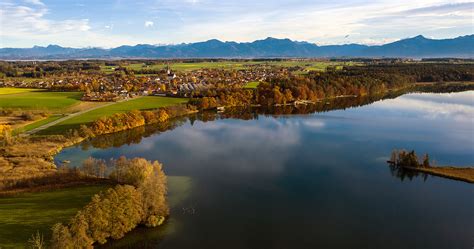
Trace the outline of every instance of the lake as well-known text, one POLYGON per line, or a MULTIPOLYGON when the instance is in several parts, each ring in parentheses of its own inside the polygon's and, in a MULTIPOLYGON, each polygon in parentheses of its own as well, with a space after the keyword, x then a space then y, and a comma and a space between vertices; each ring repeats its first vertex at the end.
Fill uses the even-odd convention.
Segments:
POLYGON ((474 91, 456 93, 411 93, 357 107, 302 115, 267 115, 251 113, 243 119, 221 115, 209 117, 194 117, 181 119, 170 127, 150 127, 104 137, 64 150, 56 157, 56 161, 71 160, 74 165, 89 156, 106 159, 120 157, 143 157, 163 163, 165 172, 169 177, 171 216, 165 226, 155 229, 138 228, 121 240, 104 246, 110 248, 389 248, 469 248, 473 246, 474 224, 474 188, 472 184, 436 177, 396 177, 385 162, 393 149, 413 149, 420 155, 427 152, 436 165, 474 166, 474 91))

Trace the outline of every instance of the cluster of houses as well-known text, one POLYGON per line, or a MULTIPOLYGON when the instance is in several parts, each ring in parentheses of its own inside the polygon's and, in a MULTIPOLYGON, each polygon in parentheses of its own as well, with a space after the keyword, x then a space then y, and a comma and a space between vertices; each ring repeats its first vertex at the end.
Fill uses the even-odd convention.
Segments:
POLYGON ((210 88, 212 86, 206 83, 185 83, 183 84, 178 85, 178 92, 185 93, 187 93, 200 90, 206 90, 210 88))
POLYGON ((63 77, 57 76, 41 79, 10 78, 7 80, 0 80, 0 87, 38 88, 60 90, 76 90, 85 91, 84 100, 91 101, 116 101, 121 99, 144 95, 167 96, 189 96, 194 92, 203 91, 219 87, 231 86, 245 86, 248 82, 259 81, 264 81, 270 77, 280 76, 288 73, 287 69, 281 68, 273 68, 254 66, 250 66, 241 70, 207 69, 203 69, 191 71, 181 71, 176 73, 169 69, 163 71, 158 74, 142 75, 136 76, 134 75, 118 76, 114 74, 107 75, 90 73, 86 72, 72 75, 67 75, 63 77))

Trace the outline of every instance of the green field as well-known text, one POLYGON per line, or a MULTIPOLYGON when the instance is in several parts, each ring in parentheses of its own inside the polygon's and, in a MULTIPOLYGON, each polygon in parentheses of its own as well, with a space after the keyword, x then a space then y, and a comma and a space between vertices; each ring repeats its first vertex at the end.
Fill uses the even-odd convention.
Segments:
POLYGON ((37 128, 47 124, 63 117, 63 115, 52 115, 46 118, 32 123, 14 130, 14 134, 17 134, 29 131, 37 128))
POLYGON ((129 101, 117 103, 112 105, 97 109, 72 118, 60 123, 50 127, 39 134, 56 134, 61 133, 67 131, 71 129, 78 128, 81 124, 85 124, 90 123, 100 118, 112 115, 116 113, 121 113, 128 112, 134 110, 146 110, 175 105, 187 102, 189 100, 182 98, 161 97, 151 96, 144 96, 146 97, 137 98, 129 101))
MULTIPOLYGON (((258 64, 257 62, 233 62, 229 61, 227 62, 210 62, 182 63, 173 63, 168 66, 174 71, 189 71, 207 68, 210 69, 214 69, 218 68, 225 69, 234 69, 236 70, 245 68, 245 65, 258 64)), ((166 63, 162 63, 153 65, 146 65, 142 63, 135 64, 130 64, 125 67, 135 70, 140 70, 144 69, 151 70, 157 70, 166 69, 167 65, 166 63)), ((112 68, 117 68, 112 66, 103 66, 102 69, 103 72, 109 73, 113 72, 112 68)))
MULTIPOLYGON (((298 66, 303 68, 308 71, 324 71, 329 66, 357 65, 356 63, 350 62, 341 62, 319 61, 303 61, 305 60, 297 61, 290 60, 288 61, 244 61, 240 62, 232 61, 206 62, 200 62, 186 63, 188 62, 173 63, 169 64, 170 68, 175 71, 189 71, 207 68, 208 69, 214 69, 218 68, 223 69, 229 69, 238 70, 243 69, 250 65, 274 66, 289 67, 294 67, 298 66)), ((166 62, 153 65, 147 65, 143 63, 137 63, 135 64, 123 65, 129 69, 138 70, 144 69, 153 70, 158 70, 165 69, 167 66, 166 62)), ((103 66, 101 71, 108 73, 113 72, 112 68, 116 68, 118 66, 103 66)))
POLYGON ((0 88, 0 95, 13 94, 29 92, 38 91, 38 89, 22 88, 0 88))
MULTIPOLYGON (((54 224, 59 222, 66 223, 84 206, 90 201, 92 196, 108 188, 108 184, 98 186, 85 186, 68 188, 46 192, 34 193, 27 193, 12 197, 0 198, 0 248, 24 248, 29 238, 37 231, 43 234, 45 240, 49 240, 51 233, 51 228, 54 224)), ((168 199, 170 207, 175 207, 182 203, 188 196, 192 187, 192 182, 189 177, 177 176, 168 176, 168 199)))
POLYGON ((0 248, 24 248, 26 243, 31 236, 38 231, 44 235, 45 240, 49 239, 51 235, 51 227, 58 222, 66 222, 77 213, 77 211, 88 203, 93 195, 107 188, 109 186, 85 186, 81 187, 76 187, 46 192, 21 194, 13 197, 0 198, 0 248))
POLYGON ((255 81, 253 82, 248 82, 244 87, 244 88, 251 89, 256 89, 260 83, 261 82, 255 81))
MULTIPOLYGON (((75 104, 79 103, 83 93, 79 92, 48 92, 39 90, 35 91, 28 90, 23 92, 11 94, 3 94, 0 98, 0 108, 9 108, 29 110, 60 111, 75 104)), ((5 90, 6 88, 2 88, 0 91, 5 92, 13 92, 16 90, 5 90)), ((20 90, 26 90, 24 89, 17 89, 20 90)))

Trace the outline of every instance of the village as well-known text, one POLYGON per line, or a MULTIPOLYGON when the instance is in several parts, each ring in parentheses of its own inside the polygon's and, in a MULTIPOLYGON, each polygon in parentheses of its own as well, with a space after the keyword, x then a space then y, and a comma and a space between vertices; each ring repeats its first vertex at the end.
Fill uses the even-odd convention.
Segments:
MULTIPOLYGON (((8 77, 0 80, 0 87, 47 89, 53 91, 83 91, 84 95, 82 100, 104 102, 117 101, 138 96, 198 97, 202 92, 225 88, 245 87, 248 83, 255 82, 262 82, 269 78, 288 75, 292 71, 300 69, 298 68, 278 67, 274 66, 248 65, 243 69, 233 70, 214 68, 204 68, 188 71, 173 71, 168 64, 167 66, 159 70, 151 70, 152 73, 143 74, 140 70, 131 70, 128 68, 119 66, 110 68, 112 72, 108 73, 92 70, 87 70, 71 73, 54 74, 40 78, 8 77)), ((148 66, 143 62, 143 67, 145 71, 148 66)))

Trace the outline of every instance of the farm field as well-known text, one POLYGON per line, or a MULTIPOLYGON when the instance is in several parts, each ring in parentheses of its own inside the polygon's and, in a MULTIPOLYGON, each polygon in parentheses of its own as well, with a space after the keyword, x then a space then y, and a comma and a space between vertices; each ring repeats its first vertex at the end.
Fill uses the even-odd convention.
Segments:
POLYGON ((7 88, 1 88, 0 92, 5 93, 1 95, 0 102, 0 108, 8 108, 28 110, 41 110, 55 112, 59 112, 69 107, 79 103, 83 93, 79 92, 49 92, 37 90, 15 89, 18 90, 27 90, 23 92, 11 93, 15 91, 7 88))
POLYGON ((45 240, 49 239, 51 234, 51 228, 55 223, 62 222, 67 222, 76 212, 90 201, 92 196, 107 188, 107 185, 89 186, 75 187, 45 192, 21 194, 17 196, 0 198, 0 237, 0 248, 24 248, 29 238, 37 231, 44 235, 45 240))
POLYGON ((31 92, 38 91, 40 90, 28 88, 0 88, 0 95, 15 94, 20 93, 31 92))
MULTIPOLYGON (((234 70, 243 69, 245 65, 258 64, 257 62, 238 62, 224 61, 222 62, 207 62, 185 63, 174 63, 170 64, 170 68, 175 71, 189 71, 203 69, 205 68, 212 69, 220 68, 225 69, 236 69, 234 70)), ((135 70, 140 70, 144 69, 153 70, 159 70, 167 68, 167 64, 163 63, 152 65, 145 65, 142 63, 138 63, 134 64, 130 64, 125 67, 135 70)), ((111 73, 115 67, 107 66, 103 66, 101 70, 107 73, 111 73)))
POLYGON ((69 119, 56 125, 52 126, 45 130, 39 133, 42 134, 56 134, 61 133, 80 126, 81 124, 85 124, 90 123, 102 117, 108 116, 112 115, 116 113, 122 113, 134 110, 143 110, 156 109, 158 108, 185 103, 189 100, 182 98, 160 97, 150 96, 146 96, 127 101, 118 103, 97 109, 83 114, 69 119))
POLYGON ((348 62, 341 62, 319 61, 272 61, 270 62, 266 62, 266 64, 270 65, 286 67, 295 67, 297 66, 302 67, 306 70, 324 71, 329 66, 343 66, 356 65, 356 63, 348 62))
MULTIPOLYGON (((216 69, 218 68, 232 70, 238 70, 243 69, 247 66, 260 64, 261 65, 277 66, 288 67, 294 67, 298 66, 302 67, 306 70, 311 71, 313 70, 318 71, 324 71, 329 66, 357 65, 357 63, 349 62, 341 62, 319 61, 248 61, 244 62, 228 61, 220 61, 218 62, 200 62, 186 63, 188 62, 172 63, 170 64, 170 68, 175 71, 189 71, 202 69, 206 68, 211 69, 216 69)), ((159 70, 167 68, 167 64, 163 63, 152 65, 146 65, 142 63, 138 63, 134 64, 130 64, 125 67, 134 70, 148 69, 149 70, 159 70)), ((116 66, 103 66, 102 71, 107 73, 111 73, 116 66)))

